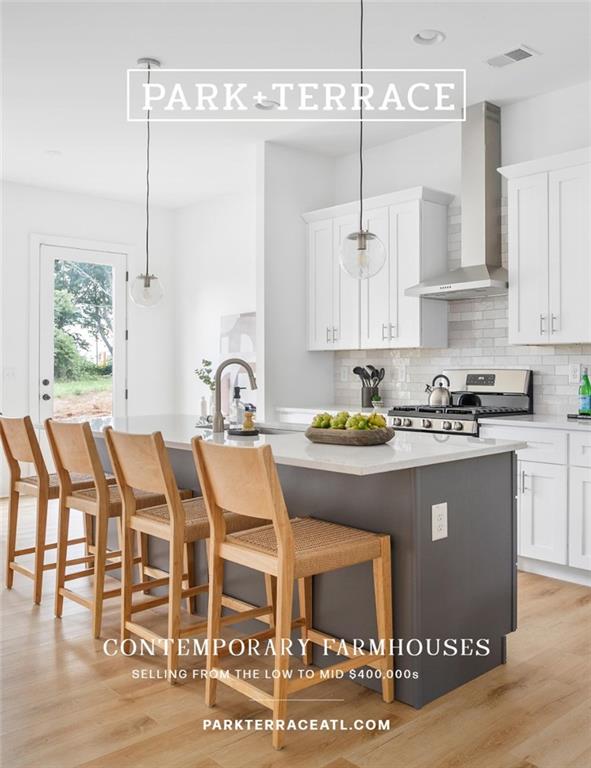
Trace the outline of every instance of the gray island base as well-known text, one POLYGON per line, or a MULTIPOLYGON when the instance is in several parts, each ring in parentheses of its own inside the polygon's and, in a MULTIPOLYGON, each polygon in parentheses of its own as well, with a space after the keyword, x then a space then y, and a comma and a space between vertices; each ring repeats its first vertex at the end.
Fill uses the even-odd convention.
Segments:
MULTIPOLYGON (((477 450, 474 457, 359 475, 345 470, 330 471, 278 462, 278 469, 290 516, 313 517, 376 532, 388 533, 392 538, 393 603, 397 700, 418 708, 505 662, 506 656, 506 635, 516 629, 516 529, 514 452, 522 444, 472 440, 472 444, 496 443, 495 451, 477 450), (432 541, 432 505, 448 503, 448 537, 432 541)), ((346 641, 375 639, 376 631, 371 564, 367 563, 314 577, 314 627, 346 641)), ((225 593, 259 605, 265 602, 263 575, 237 565, 226 564, 225 593)), ((177 440, 168 442, 172 465, 180 486, 199 490, 188 438, 182 447, 177 440)), ((164 542, 150 540, 151 564, 167 569, 168 552, 164 542)), ((199 544, 196 560, 198 582, 207 581, 205 549, 199 544)), ((323 668, 331 665, 338 658, 315 647, 314 663, 323 668)), ((356 677, 354 681, 378 691, 379 680, 356 677)), ((206 611, 206 597, 200 598, 199 613, 206 611)), ((103 439, 98 444, 108 469, 103 439)), ((382 450, 383 446, 360 449, 366 451, 382 450)), ((251 621, 253 631, 260 630, 260 624, 251 621)), ((282 437, 276 436, 278 454, 282 437)), ((412 442, 420 447, 419 435, 412 442)), ((94 435, 101 437, 98 425, 94 435)), ((292 438, 305 440, 302 434, 292 438)), ((273 435, 265 439, 273 444, 273 435)))

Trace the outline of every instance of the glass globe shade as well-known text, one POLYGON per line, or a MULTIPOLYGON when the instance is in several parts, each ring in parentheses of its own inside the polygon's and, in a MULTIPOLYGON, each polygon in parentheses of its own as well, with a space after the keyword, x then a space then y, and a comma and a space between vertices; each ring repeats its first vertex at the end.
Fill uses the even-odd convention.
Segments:
POLYGON ((161 301, 164 292, 162 284, 159 278, 154 275, 139 274, 133 281, 130 287, 130 296, 133 302, 139 306, 151 307, 157 304, 161 301))
POLYGON ((383 268, 386 260, 386 252, 383 242, 375 235, 367 231, 359 231, 347 235, 342 244, 340 258, 341 265, 344 271, 358 280, 371 278, 383 268))

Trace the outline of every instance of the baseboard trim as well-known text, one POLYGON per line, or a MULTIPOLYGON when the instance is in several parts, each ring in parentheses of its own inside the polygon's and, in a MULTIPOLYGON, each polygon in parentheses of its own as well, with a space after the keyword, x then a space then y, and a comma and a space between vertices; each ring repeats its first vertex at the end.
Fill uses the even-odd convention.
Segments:
POLYGON ((518 566, 519 570, 556 579, 591 587, 591 573, 584 570, 563 565, 522 557, 518 557, 518 566))

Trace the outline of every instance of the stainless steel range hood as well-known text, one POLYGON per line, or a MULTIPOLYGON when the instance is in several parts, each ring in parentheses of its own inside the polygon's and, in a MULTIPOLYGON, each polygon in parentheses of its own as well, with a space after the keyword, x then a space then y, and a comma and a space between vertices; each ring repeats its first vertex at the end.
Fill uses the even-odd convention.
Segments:
POLYGON ((405 295, 444 300, 459 300, 506 294, 508 286, 508 272, 501 266, 500 231, 501 178, 496 169, 501 165, 500 146, 500 108, 488 102, 482 102, 466 108, 466 119, 462 127, 461 254, 461 267, 426 279, 406 290, 405 295))

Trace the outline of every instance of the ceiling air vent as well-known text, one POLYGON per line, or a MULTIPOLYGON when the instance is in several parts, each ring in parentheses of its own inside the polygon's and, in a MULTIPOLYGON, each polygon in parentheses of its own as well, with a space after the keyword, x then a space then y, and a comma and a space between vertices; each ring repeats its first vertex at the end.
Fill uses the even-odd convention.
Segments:
POLYGON ((519 47, 497 56, 490 58, 485 62, 490 66, 498 68, 533 57, 533 56, 538 55, 536 51, 521 44, 519 47))

